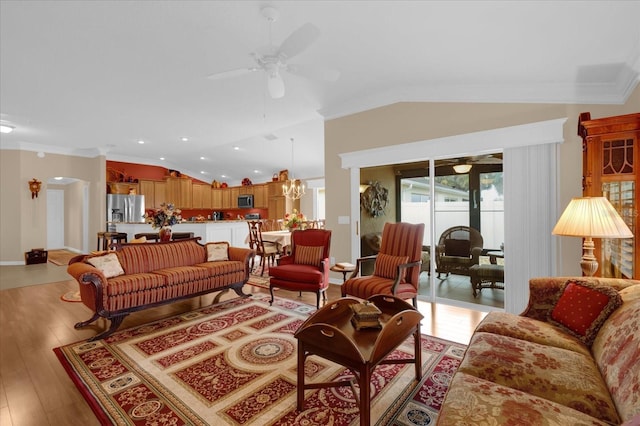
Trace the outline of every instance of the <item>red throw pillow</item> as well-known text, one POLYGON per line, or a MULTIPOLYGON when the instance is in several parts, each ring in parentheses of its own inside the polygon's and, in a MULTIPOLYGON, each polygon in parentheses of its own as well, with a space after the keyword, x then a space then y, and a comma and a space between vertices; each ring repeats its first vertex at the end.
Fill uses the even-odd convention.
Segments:
POLYGON ((622 304, 622 299, 616 290, 610 287, 597 285, 585 282, 569 280, 565 283, 565 287, 549 316, 549 320, 578 338, 588 346, 592 344, 600 328, 610 314, 622 304))
MULTIPOLYGON (((390 279, 395 279, 397 274, 397 269, 399 265, 408 263, 408 256, 395 256, 382 253, 379 253, 376 258, 374 271, 374 275, 390 279)), ((406 269, 401 269, 401 275, 400 282, 405 282, 406 269)))

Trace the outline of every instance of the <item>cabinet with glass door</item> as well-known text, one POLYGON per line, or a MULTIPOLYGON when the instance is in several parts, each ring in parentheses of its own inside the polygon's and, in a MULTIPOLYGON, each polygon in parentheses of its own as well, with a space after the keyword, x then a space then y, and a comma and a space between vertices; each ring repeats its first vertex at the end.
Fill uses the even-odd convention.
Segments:
MULTIPOLYGON (((640 150, 638 146, 640 139, 640 113, 595 119, 591 119, 590 113, 582 113, 579 118, 578 133, 583 139, 583 196, 604 196, 611 202, 635 236, 638 229, 638 194, 637 185, 640 163, 640 150)), ((600 265, 596 275, 604 277, 633 278, 640 279, 640 239, 635 237, 626 239, 595 239, 595 253, 600 265)))

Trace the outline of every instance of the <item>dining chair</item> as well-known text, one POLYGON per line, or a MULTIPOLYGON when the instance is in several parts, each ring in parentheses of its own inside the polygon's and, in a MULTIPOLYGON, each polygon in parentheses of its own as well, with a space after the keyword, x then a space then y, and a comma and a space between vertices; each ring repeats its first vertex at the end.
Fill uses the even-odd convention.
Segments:
POLYGON ((378 254, 359 258, 354 271, 348 280, 341 286, 342 297, 350 295, 363 299, 367 299, 371 296, 377 294, 392 295, 404 300, 413 299, 413 304, 417 309, 417 300, 424 231, 424 224, 401 223, 385 223, 378 254), (373 275, 359 276, 363 264, 375 261, 373 275))
POLYGON ((326 290, 329 284, 329 273, 330 265, 329 258, 331 235, 330 230, 309 229, 305 230, 294 230, 291 235, 292 243, 292 250, 290 255, 284 256, 279 259, 278 265, 269 269, 271 299, 270 304, 274 302, 274 288, 280 288, 288 290, 302 292, 315 292, 317 301, 316 305, 319 309, 321 293, 326 303, 326 290))
MULTIPOLYGON (((256 251, 256 255, 260 257, 261 277, 264 273, 265 259, 267 259, 268 265, 269 267, 275 264, 276 255, 278 254, 278 245, 275 243, 263 240, 262 235, 262 221, 248 221, 249 231, 249 245, 251 249, 256 251)), ((255 256, 251 262, 251 271, 254 268, 255 256)))

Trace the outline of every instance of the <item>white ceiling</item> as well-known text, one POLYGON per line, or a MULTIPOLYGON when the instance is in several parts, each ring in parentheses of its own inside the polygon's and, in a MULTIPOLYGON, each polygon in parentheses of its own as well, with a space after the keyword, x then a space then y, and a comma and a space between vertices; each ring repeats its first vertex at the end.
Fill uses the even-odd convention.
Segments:
POLYGON ((288 167, 300 179, 324 176, 323 120, 400 101, 603 103, 624 103, 637 83, 640 69, 640 1, 117 1, 0 1, 0 119, 17 127, 13 133, 1 136, 2 147, 82 155, 106 154, 108 159, 162 165, 205 181, 222 180, 237 185, 245 176, 256 182, 268 181, 273 173, 288 167), (264 74, 258 72, 223 80, 206 79, 209 74, 255 65, 249 53, 269 43, 269 25, 259 10, 267 4, 278 8, 281 17, 272 25, 272 39, 275 46, 308 21, 322 30, 318 40, 290 62, 339 70, 342 76, 334 83, 313 81, 285 73, 286 96, 274 101, 267 95, 264 74), (291 161, 291 137, 296 147, 293 168, 291 161), (265 140, 264 135, 276 135, 275 141, 265 140))

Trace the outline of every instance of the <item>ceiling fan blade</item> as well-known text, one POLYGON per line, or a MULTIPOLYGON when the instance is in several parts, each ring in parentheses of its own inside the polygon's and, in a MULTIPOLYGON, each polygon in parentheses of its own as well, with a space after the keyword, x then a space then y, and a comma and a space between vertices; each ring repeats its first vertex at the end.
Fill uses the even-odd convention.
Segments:
POLYGON ((255 67, 249 67, 247 68, 243 68, 226 71, 221 72, 210 75, 206 78, 214 80, 222 79, 239 76, 251 73, 256 71, 261 68, 255 67))
POLYGON ((340 72, 334 69, 320 68, 311 66, 294 64, 289 64, 286 68, 287 71, 295 75, 311 79, 323 81, 327 81, 332 82, 337 80, 340 76, 340 72))
POLYGON ((320 36, 320 30, 311 23, 307 23, 293 32, 288 38, 283 41, 277 54, 284 59, 292 58, 302 52, 320 36))

